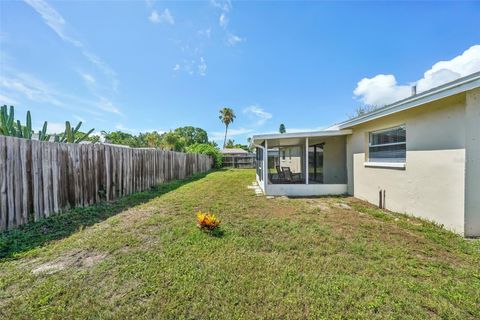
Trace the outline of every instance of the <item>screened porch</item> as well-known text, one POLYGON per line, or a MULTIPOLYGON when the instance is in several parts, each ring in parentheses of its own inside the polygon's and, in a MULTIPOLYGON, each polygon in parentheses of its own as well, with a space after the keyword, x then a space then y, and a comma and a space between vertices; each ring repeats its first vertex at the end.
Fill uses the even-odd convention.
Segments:
POLYGON ((346 165, 346 135, 350 133, 347 129, 340 131, 324 131, 308 133, 254 136, 253 140, 257 148, 257 181, 266 195, 308 195, 339 194, 346 193, 347 178, 346 165))

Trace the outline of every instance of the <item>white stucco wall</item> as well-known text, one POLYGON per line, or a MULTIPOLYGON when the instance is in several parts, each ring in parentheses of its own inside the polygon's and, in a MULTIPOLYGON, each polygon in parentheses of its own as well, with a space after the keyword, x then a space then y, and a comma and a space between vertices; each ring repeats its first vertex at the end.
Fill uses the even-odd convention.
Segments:
POLYGON ((280 167, 289 167, 293 173, 300 173, 304 172, 303 169, 304 163, 302 162, 304 150, 303 146, 293 146, 289 147, 283 147, 279 148, 279 163, 280 167), (283 159, 283 152, 285 152, 285 159, 283 159))
POLYGON ((464 234, 465 180, 465 93, 424 105, 420 108, 412 109, 359 125, 353 128, 353 134, 347 138, 347 156, 348 192, 358 198, 363 199, 375 204, 379 204, 379 190, 386 190, 386 208, 390 210, 414 215, 443 224, 446 228, 464 234), (365 153, 368 147, 368 132, 387 128, 406 124, 407 146, 406 169, 380 168, 365 167, 364 163, 366 159, 365 153))
POLYGON ((465 236, 480 236, 480 89, 477 89, 467 92, 466 101, 466 147, 465 196, 465 236))
POLYGON ((346 136, 338 136, 336 137, 327 137, 322 140, 322 142, 325 142, 323 156, 323 164, 324 184, 347 184, 346 157, 346 136))
POLYGON ((274 196, 308 196, 331 195, 339 195, 346 194, 347 190, 347 184, 285 184, 266 184, 266 194, 274 196))

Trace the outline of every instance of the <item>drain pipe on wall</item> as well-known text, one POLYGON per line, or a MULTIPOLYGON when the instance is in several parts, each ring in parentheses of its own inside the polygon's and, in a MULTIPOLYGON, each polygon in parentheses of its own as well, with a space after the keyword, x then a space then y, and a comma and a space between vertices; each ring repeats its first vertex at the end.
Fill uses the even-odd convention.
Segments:
POLYGON ((381 189, 379 191, 379 208, 381 209, 385 209, 386 207, 386 202, 385 204, 386 196, 386 191, 381 189))

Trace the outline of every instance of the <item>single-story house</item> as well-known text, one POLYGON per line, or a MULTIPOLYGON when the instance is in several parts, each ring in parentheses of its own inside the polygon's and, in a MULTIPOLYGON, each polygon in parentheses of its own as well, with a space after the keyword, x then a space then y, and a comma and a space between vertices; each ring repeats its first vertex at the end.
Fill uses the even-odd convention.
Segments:
POLYGON ((307 196, 349 194, 390 210, 414 215, 433 221, 468 237, 480 236, 480 71, 418 94, 412 92, 412 96, 358 117, 350 119, 322 131, 295 133, 254 135, 252 140, 257 149, 257 181, 266 195, 307 196), (276 150, 276 160, 271 161, 271 150, 276 150))
POLYGON ((220 150, 220 152, 222 155, 231 156, 239 156, 237 155, 243 156, 248 154, 248 151, 245 150, 240 148, 224 148, 220 150))
POLYGON ((222 167, 243 168, 255 168, 255 155, 243 149, 239 148, 224 148, 219 151, 222 155, 222 167))

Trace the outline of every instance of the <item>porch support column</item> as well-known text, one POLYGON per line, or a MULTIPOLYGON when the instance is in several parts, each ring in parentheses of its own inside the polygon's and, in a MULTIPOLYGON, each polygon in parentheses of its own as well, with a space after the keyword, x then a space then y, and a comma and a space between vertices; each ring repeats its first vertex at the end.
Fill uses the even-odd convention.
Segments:
POLYGON ((265 146, 264 159, 264 168, 263 172, 264 180, 263 178, 265 189, 265 194, 268 182, 268 141, 266 138, 265 142, 265 146))
POLYGON ((305 182, 308 186, 309 182, 309 158, 308 160, 309 152, 309 139, 307 136, 305 139, 305 166, 306 170, 305 177, 305 182))

